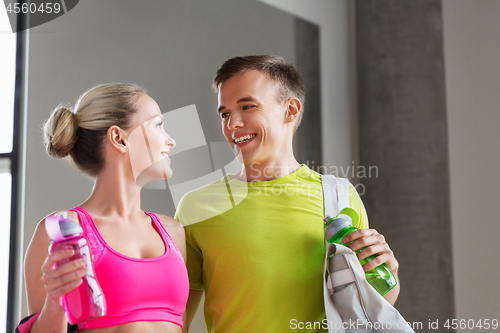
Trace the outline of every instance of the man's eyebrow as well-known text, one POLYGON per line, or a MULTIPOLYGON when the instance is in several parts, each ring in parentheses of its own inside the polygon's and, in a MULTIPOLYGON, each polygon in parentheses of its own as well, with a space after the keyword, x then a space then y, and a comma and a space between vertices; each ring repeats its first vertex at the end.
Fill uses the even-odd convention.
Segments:
POLYGON ((256 99, 255 98, 251 96, 246 96, 248 97, 244 97, 238 100, 237 103, 244 102, 255 102, 258 100, 256 99))
MULTIPOLYGON (((243 102, 255 102, 259 101, 255 98, 251 96, 247 96, 247 97, 240 98, 237 102, 237 104, 243 102)), ((222 106, 219 106, 218 110, 219 114, 223 109, 227 108, 225 106, 221 105, 222 106)))

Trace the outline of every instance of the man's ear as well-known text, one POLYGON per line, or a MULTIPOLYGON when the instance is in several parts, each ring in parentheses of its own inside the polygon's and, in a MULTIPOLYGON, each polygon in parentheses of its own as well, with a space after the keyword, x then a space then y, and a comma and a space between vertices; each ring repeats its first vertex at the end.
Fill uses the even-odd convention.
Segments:
POLYGON ((117 150, 123 153, 127 151, 128 142, 128 138, 120 127, 119 127, 115 125, 110 127, 109 127, 107 131, 107 139, 111 146, 112 147, 117 150))
POLYGON ((294 97, 290 98, 286 101, 286 107, 285 122, 289 123, 292 122, 297 119, 300 114, 301 111, 302 113, 302 105, 299 99, 294 97))

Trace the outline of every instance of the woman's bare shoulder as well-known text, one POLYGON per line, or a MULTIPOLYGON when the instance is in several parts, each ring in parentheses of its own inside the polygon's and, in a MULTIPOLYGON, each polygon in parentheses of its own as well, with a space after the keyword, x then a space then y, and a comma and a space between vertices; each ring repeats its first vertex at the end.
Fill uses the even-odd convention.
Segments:
MULTIPOLYGON (((45 222, 47 218, 63 212, 64 211, 55 211, 41 219, 37 224, 35 231, 33 235, 32 242, 36 240, 42 240, 42 243, 47 243, 48 239, 47 232, 46 234, 45 222)), ((76 212, 72 211, 67 211, 67 217, 76 222, 79 222, 78 214, 76 212)))
POLYGON ((169 228, 174 228, 178 227, 182 228, 182 224, 178 221, 171 217, 163 214, 155 214, 157 215, 164 226, 164 227, 169 228))

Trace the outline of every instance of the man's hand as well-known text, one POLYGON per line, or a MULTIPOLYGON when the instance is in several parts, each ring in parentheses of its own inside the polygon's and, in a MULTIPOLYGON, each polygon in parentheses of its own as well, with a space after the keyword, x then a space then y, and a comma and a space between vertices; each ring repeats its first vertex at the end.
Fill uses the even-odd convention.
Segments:
POLYGON ((378 256, 362 266, 364 271, 368 271, 384 263, 385 263, 392 272, 398 282, 396 286, 383 297, 393 305, 398 297, 400 289, 400 286, 398 274, 399 264, 395 257, 393 252, 386 241, 384 236, 374 229, 361 229, 353 231, 344 237, 342 241, 343 244, 349 244, 348 247, 355 252, 363 248, 365 248, 357 254, 358 259, 362 260, 372 255, 376 254, 378 256))

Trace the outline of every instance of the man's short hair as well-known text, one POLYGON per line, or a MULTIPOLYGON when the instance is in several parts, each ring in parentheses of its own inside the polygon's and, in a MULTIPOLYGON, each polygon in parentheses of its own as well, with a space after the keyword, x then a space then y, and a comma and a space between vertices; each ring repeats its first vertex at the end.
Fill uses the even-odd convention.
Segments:
POLYGON ((213 88, 217 94, 221 84, 235 75, 251 70, 258 70, 265 74, 270 79, 278 84, 277 94, 276 98, 279 103, 283 102, 288 98, 293 97, 298 98, 302 105, 302 108, 300 113, 294 130, 296 130, 301 121, 304 109, 305 97, 305 87, 303 81, 297 68, 294 63, 286 63, 283 57, 272 55, 252 55, 248 56, 240 56, 231 58, 225 61, 221 67, 217 71, 213 83, 213 88))

